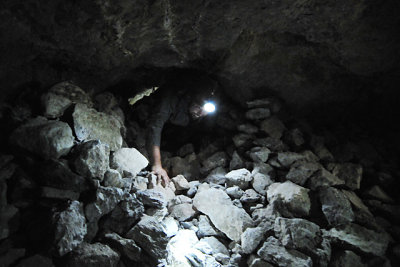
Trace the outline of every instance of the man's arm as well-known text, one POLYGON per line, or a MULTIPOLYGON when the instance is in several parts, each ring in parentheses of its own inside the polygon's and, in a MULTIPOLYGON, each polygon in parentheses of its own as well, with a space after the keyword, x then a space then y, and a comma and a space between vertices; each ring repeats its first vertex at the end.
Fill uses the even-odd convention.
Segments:
POLYGON ((164 185, 165 184, 169 183, 170 180, 168 174, 162 166, 161 159, 160 147, 155 145, 153 145, 152 152, 153 163, 152 170, 157 177, 158 179, 162 179, 164 181, 164 185))

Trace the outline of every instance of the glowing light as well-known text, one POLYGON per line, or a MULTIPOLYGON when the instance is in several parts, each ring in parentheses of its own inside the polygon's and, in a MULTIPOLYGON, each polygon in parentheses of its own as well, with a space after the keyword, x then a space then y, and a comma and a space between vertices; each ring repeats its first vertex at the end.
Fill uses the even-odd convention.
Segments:
POLYGON ((216 107, 215 106, 212 102, 208 102, 204 104, 203 108, 207 113, 211 113, 215 111, 216 107))

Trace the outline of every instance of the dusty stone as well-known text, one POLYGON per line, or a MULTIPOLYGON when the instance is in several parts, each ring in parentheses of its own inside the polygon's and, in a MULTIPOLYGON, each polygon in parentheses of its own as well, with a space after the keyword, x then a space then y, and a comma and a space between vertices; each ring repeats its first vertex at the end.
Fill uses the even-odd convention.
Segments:
POLYGON ((98 179, 102 181, 105 173, 109 167, 109 157, 110 153, 109 149, 107 145, 103 144, 98 140, 93 140, 84 143, 78 147, 79 151, 79 156, 75 159, 74 163, 75 169, 80 175, 94 179, 98 179))
POLYGON ((263 239, 267 229, 262 227, 257 227, 255 228, 247 228, 243 234, 241 236, 241 244, 243 252, 243 253, 247 254, 251 254, 258 246, 263 239))
POLYGON ((142 249, 131 239, 127 239, 122 237, 115 233, 105 233, 104 238, 111 248, 117 251, 123 256, 125 256, 131 260, 136 262, 140 261, 142 249))
POLYGON ((168 256, 167 260, 170 266, 193 266, 190 264, 191 260, 187 258, 191 258, 192 254, 196 254, 194 247, 194 245, 199 241, 194 231, 184 229, 179 231, 176 236, 172 237, 167 246, 168 256))
POLYGON ((274 266, 265 261, 260 258, 258 258, 254 255, 251 255, 248 260, 247 263, 248 266, 251 267, 272 267, 274 266))
POLYGON ((118 100, 116 98, 111 92, 105 92, 95 96, 95 105, 97 110, 104 113, 111 115, 118 119, 121 123, 122 126, 125 120, 125 116, 122 110, 119 106, 118 100))
POLYGON ((200 164, 198 158, 195 153, 191 153, 184 158, 178 157, 174 157, 170 159, 171 165, 171 171, 172 169, 171 175, 174 176, 183 175, 187 180, 198 179, 200 171, 200 164))
POLYGON ((204 172, 206 173, 218 167, 225 167, 228 161, 228 157, 226 153, 224 152, 217 152, 210 157, 203 161, 202 162, 202 172, 204 172))
POLYGON ((267 108, 255 108, 250 110, 249 110, 245 113, 245 117, 250 120, 260 120, 265 119, 271 116, 271 113, 269 109, 267 108))
POLYGON ((218 239, 213 236, 209 236, 211 237, 205 237, 200 240, 203 241, 207 243, 212 249, 212 254, 214 255, 220 253, 225 255, 229 255, 229 252, 225 245, 221 243, 218 239))
POLYGON ((319 157, 321 161, 328 162, 332 162, 335 160, 333 155, 332 154, 325 146, 323 137, 312 135, 311 142, 310 140, 310 145, 312 148, 315 154, 319 157))
POLYGON ((144 205, 152 207, 160 208, 165 207, 167 206, 168 202, 164 193, 158 190, 154 189, 148 189, 146 190, 139 191, 135 194, 137 194, 138 198, 142 201, 144 205))
POLYGON ((171 216, 178 220, 179 222, 188 220, 194 217, 197 211, 193 210, 193 205, 189 203, 183 203, 181 204, 175 205, 170 208, 170 212, 171 216))
POLYGON ((337 164, 333 170, 332 173, 342 180, 345 181, 345 184, 349 189, 354 190, 360 189, 360 185, 362 177, 363 170, 361 165, 350 163, 344 163, 342 164, 337 164))
POLYGON ((300 129, 296 128, 294 129, 289 130, 285 136, 285 138, 286 142, 293 146, 297 148, 298 147, 302 146, 305 142, 303 135, 303 134, 300 129))
POLYGON ((170 238, 177 234, 178 230, 177 225, 175 221, 167 221, 169 220, 160 221, 155 218, 151 216, 144 215, 138 223, 127 233, 126 237, 134 240, 139 246, 153 257, 159 259, 167 257, 167 252, 166 248, 170 238))
POLYGON ((105 113, 99 112, 82 104, 76 104, 73 114, 74 129, 76 136, 79 141, 96 140, 100 140, 103 144, 107 144, 111 151, 115 151, 121 148, 122 144, 122 138, 120 130, 122 126, 118 119, 105 113))
POLYGON ((188 182, 183 175, 179 175, 175 177, 174 177, 171 179, 172 181, 175 185, 176 190, 187 190, 191 187, 190 186, 188 182))
POLYGON ((285 248, 280 244, 278 240, 271 236, 264 242, 263 246, 259 249, 257 253, 262 259, 266 261, 282 267, 291 266, 305 266, 310 267, 312 266, 312 262, 311 258, 295 250, 289 250, 285 248))
POLYGON ((303 219, 290 219, 279 217, 275 219, 275 225, 274 227, 275 235, 286 248, 294 249, 307 252, 313 254, 319 246, 322 241, 320 227, 313 223, 303 219))
POLYGON ((58 189, 50 187, 40 187, 40 196, 44 198, 62 199, 67 200, 78 200, 80 195, 78 192, 75 192, 71 190, 66 190, 58 189))
POLYGON ((84 238, 87 233, 87 228, 86 221, 83 210, 83 204, 76 201, 72 201, 66 210, 59 212, 55 214, 53 219, 56 226, 55 229, 55 242, 58 254, 62 256, 73 250, 83 242, 84 238))
POLYGON ((342 242, 347 245, 360 250, 365 253, 372 254, 372 255, 381 256, 385 255, 389 242, 389 236, 385 233, 378 233, 355 224, 349 224, 339 227, 333 228, 328 231, 323 230, 324 235, 334 243, 342 242))
POLYGON ((226 193, 231 197, 235 199, 239 199, 243 196, 244 192, 244 191, 237 186, 231 186, 233 187, 229 187, 226 189, 226 193))
POLYGON ((315 190, 332 186, 344 185, 345 182, 325 169, 326 168, 322 168, 317 171, 308 179, 308 183, 309 187, 313 190, 315 190))
POLYGON ((87 244, 89 243, 83 243, 71 253, 66 261, 66 266, 71 267, 87 266, 92 267, 104 267, 109 266, 116 267, 120 259, 120 255, 116 252, 106 245, 99 243, 87 244))
POLYGON ((134 177, 144 168, 149 164, 148 160, 138 151, 134 148, 122 148, 111 154, 110 164, 111 168, 118 170, 123 177, 130 176, 134 177))
POLYGON ((243 203, 252 203, 260 201, 262 199, 261 195, 256 192, 255 190, 251 189, 246 189, 244 193, 240 200, 243 203))
POLYGON ((280 152, 288 150, 288 148, 286 144, 285 144, 279 139, 274 138, 270 137, 265 137, 267 138, 259 138, 254 140, 253 143, 255 145, 269 148, 271 151, 276 152, 280 152))
POLYGON ((305 160, 305 158, 303 154, 292 152, 279 152, 277 158, 278 162, 280 163, 282 167, 289 167, 294 163, 297 161, 304 160, 305 160))
POLYGON ((229 165, 229 170, 233 170, 243 168, 244 166, 244 162, 243 160, 237 152, 238 151, 234 151, 233 155, 232 153, 232 158, 229 165))
POLYGON ((305 185, 305 184, 310 177, 317 171, 323 167, 318 163, 312 162, 296 162, 291 166, 290 170, 286 176, 286 179, 291 181, 301 186, 305 185))
MULTIPOLYGON (((131 184, 127 181, 129 180, 122 179, 122 177, 120 173, 116 170, 112 169, 108 169, 104 174, 104 186, 109 187, 115 187, 123 189, 124 188, 129 188, 131 184)), ((146 187, 147 189, 147 185, 146 183, 146 187)))
POLYGON ((343 224, 347 224, 354 221, 354 214, 351 207, 350 203, 346 197, 342 192, 337 189, 330 187, 320 189, 319 196, 322 207, 322 210, 329 224, 333 226, 343 224))
POLYGON ((271 137, 277 139, 281 139, 281 138, 283 134, 286 129, 285 125, 275 116, 273 116, 263 121, 260 126, 260 129, 266 133, 271 137))
POLYGON ((250 172, 246 169, 243 168, 243 169, 234 170, 230 172, 225 175, 226 181, 228 186, 235 186, 235 185, 243 189, 247 188, 253 177, 252 177, 250 172))
POLYGON ((264 147, 255 147, 251 149, 249 155, 252 160, 257 163, 263 162, 265 163, 268 159, 271 152, 268 148, 264 147))
POLYGON ((253 137, 251 137, 253 136, 248 134, 242 133, 235 135, 232 139, 234 144, 236 148, 240 148, 250 144, 253 137))
POLYGON ((64 111, 73 104, 80 103, 84 104, 89 107, 94 106, 90 98, 86 92, 76 85, 69 81, 65 81, 60 83, 59 83, 50 88, 48 92, 41 97, 41 101, 44 108, 44 116, 52 119, 57 118, 63 115, 64 111))
MULTIPOLYGON (((268 202, 272 203, 276 201, 281 202, 287 210, 291 214, 299 216, 306 216, 309 214, 311 205, 310 199, 308 195, 308 189, 304 188, 293 183, 289 181, 284 182, 286 183, 275 183, 271 185, 268 189, 267 194, 268 202)), ((281 209, 280 212, 284 212, 281 209)))
POLYGON ((253 222, 249 215, 243 210, 233 205, 228 195, 221 190, 211 188, 207 190, 200 190, 195 196, 193 202, 194 207, 201 212, 207 215, 215 226, 218 229, 227 235, 232 240, 239 241, 242 233, 246 228, 252 226, 253 222), (212 202, 208 201, 213 198, 212 202))
POLYGON ((54 158, 55 159, 68 154, 74 144, 74 138, 72 134, 72 131, 68 124, 60 121, 50 121, 42 117, 37 117, 20 126, 11 133, 10 138, 10 142, 18 147, 38 155, 46 159, 54 158))
POLYGON ((220 232, 213 226, 212 226, 210 221, 208 217, 204 215, 200 215, 199 218, 198 226, 198 230, 197 234, 199 238, 205 237, 208 236, 221 236, 221 232, 220 232))
POLYGON ((221 167, 217 167, 217 168, 211 171, 208 175, 204 181, 210 183, 223 185, 226 181, 225 174, 226 176, 226 172, 225 168, 221 167))
POLYGON ((357 195, 352 191, 344 190, 340 191, 344 194, 351 204, 353 212, 355 217, 355 221, 359 224, 369 226, 375 228, 373 229, 377 229, 378 225, 376 224, 374 216, 372 214, 369 209, 357 195))

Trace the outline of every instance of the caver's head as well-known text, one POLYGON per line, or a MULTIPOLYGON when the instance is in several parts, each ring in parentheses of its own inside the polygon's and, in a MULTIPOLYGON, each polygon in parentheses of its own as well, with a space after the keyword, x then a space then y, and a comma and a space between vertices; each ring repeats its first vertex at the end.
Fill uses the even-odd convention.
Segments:
POLYGON ((191 115, 191 117, 195 120, 208 115, 214 113, 216 109, 215 94, 214 88, 206 88, 205 90, 201 91, 194 96, 192 101, 189 107, 189 111, 191 115))

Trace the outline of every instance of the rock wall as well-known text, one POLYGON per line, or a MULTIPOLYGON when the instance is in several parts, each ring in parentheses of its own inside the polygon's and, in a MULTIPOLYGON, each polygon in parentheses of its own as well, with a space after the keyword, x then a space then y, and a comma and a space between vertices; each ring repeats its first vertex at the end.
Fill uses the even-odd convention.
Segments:
MULTIPOLYGON (((148 161, 136 148, 141 150, 143 137, 142 124, 129 116, 125 119, 116 99, 109 93, 95 97, 95 101, 85 94, 86 103, 75 103, 70 94, 80 89, 66 82, 56 85, 59 95, 53 94, 54 88, 43 95, 43 108, 56 101, 61 95, 69 100, 58 106, 54 105, 51 114, 46 107, 39 113, 5 125, 12 128, 7 153, 0 154, 0 227, 0 261, 3 266, 249 266, 397 266, 400 261, 399 199, 397 194, 399 171, 399 158, 379 141, 367 136, 360 136, 356 129, 345 128, 345 138, 341 138, 340 132, 315 130, 304 121, 285 115, 284 108, 275 98, 261 99, 246 102, 246 107, 228 107, 221 109, 213 119, 219 130, 200 137, 209 141, 199 146, 189 143, 174 151, 163 152, 163 167, 178 173, 165 187, 146 168, 148 161), (103 127, 111 122, 114 127, 103 127), (92 117, 100 122, 94 125, 92 117), (352 142, 351 133, 357 136, 352 142), (185 177, 178 172, 190 174, 185 177)), ((146 121, 145 102, 141 102, 129 111, 146 121)))
POLYGON ((0 47, 0 88, 4 97, 27 83, 36 82, 46 89, 60 80, 74 80, 87 90, 99 91, 123 81, 129 83, 128 90, 141 85, 136 74, 138 69, 143 69, 150 85, 158 85, 157 70, 190 68, 210 73, 223 85, 225 91, 236 100, 248 99, 273 93, 300 110, 306 106, 359 101, 361 96, 376 94, 380 96, 395 95, 399 74, 399 40, 397 36, 399 21, 398 13, 400 9, 398 1, 392 0, 376 3, 368 0, 358 1, 331 0, 325 1, 267 1, 263 0, 241 1, 184 1, 156 0, 152 1, 106 0, 75 1, 5 0, 1 5, 2 22, 0 29, 2 40, 0 47))

